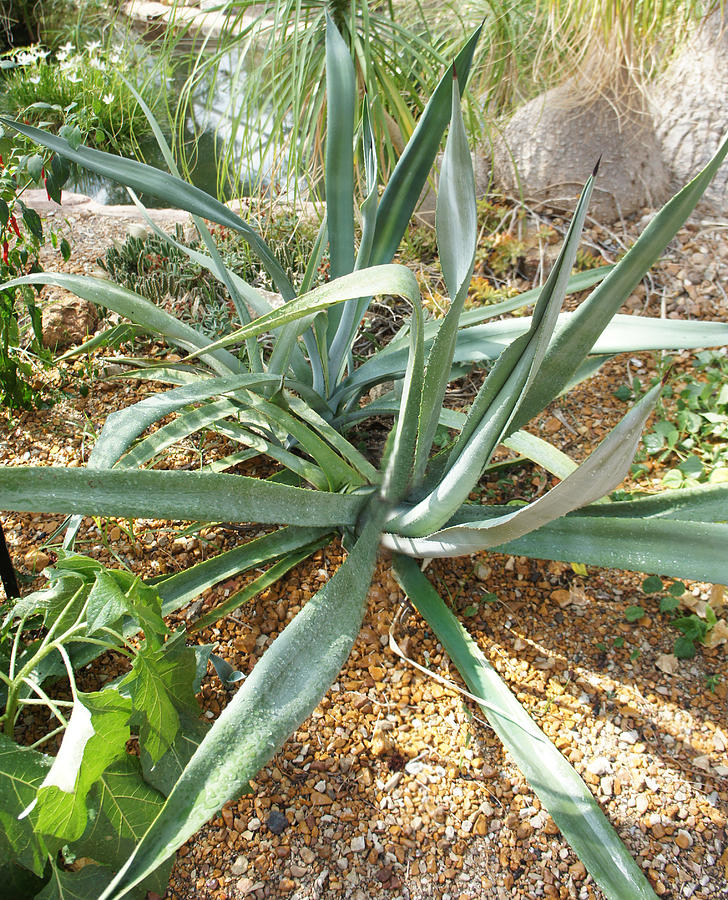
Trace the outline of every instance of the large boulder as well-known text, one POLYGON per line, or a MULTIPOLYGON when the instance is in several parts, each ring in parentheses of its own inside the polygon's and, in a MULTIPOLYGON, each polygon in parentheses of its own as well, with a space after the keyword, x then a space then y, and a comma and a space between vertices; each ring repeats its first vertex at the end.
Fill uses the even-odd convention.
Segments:
POLYGON ((519 108, 505 127, 493 147, 494 182, 502 191, 521 197, 529 204, 567 212, 572 210, 583 184, 601 156, 599 174, 590 205, 590 214, 604 224, 627 216, 645 206, 656 206, 666 199, 669 186, 669 176, 658 145, 649 113, 642 108, 641 98, 634 93, 629 97, 600 93, 582 105, 577 103, 579 92, 574 83, 565 83, 540 95, 519 108))
MULTIPOLYGON (((651 90, 651 102, 656 132, 665 159, 669 160, 677 188, 688 181, 708 162, 728 132, 728 19, 717 10, 705 19, 696 33, 651 90)), ((728 214, 728 163, 724 163, 704 195, 704 200, 713 205, 720 214, 728 214)))
POLYGON ((72 297, 60 301, 51 303, 42 310, 42 328, 43 346, 52 350, 59 352, 81 343, 94 333, 98 322, 98 316, 94 304, 77 297, 72 297))

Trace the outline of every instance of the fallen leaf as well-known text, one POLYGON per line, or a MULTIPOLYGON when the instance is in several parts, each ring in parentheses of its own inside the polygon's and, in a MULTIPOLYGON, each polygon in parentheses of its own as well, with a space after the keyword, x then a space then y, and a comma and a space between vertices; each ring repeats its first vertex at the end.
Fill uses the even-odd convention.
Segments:
POLYGON ((677 658, 671 654, 661 654, 656 661, 657 668, 667 674, 672 675, 677 674, 679 670, 679 663, 677 658))

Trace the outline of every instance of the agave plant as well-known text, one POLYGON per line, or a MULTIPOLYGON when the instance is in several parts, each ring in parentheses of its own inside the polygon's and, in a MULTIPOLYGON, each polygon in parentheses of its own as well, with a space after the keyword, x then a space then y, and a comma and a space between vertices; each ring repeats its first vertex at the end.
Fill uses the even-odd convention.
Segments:
MULTIPOLYGON (((657 214, 628 254, 616 266, 570 275, 595 176, 588 178, 554 269, 543 287, 493 307, 464 311, 477 240, 473 172, 459 102, 479 33, 474 34, 442 77, 383 193, 379 195, 375 143, 365 102, 361 125, 368 194, 361 205, 362 234, 355 246, 353 153, 356 111, 356 77, 349 49, 330 20, 327 24, 327 222, 299 287, 292 285, 259 234, 226 207, 179 179, 171 174, 79 146, 18 123, 7 123, 66 158, 239 232, 248 240, 286 301, 278 309, 222 264, 202 220, 195 218, 210 254, 179 247, 222 279, 235 303, 241 326, 216 343, 126 289, 100 279, 42 273, 14 282, 61 285, 128 318, 137 326, 188 352, 180 364, 143 369, 140 376, 176 385, 109 416, 85 469, 14 467, 0 470, 0 509, 74 513, 65 544, 71 546, 82 514, 267 523, 279 529, 154 584, 168 614, 219 581, 256 566, 271 565, 246 591, 246 600, 324 542, 340 534, 349 553, 340 568, 272 643, 197 747, 192 740, 181 773, 155 820, 101 899, 120 898, 143 880, 228 801, 238 796, 321 699, 345 662, 360 628, 379 547, 388 548, 399 583, 450 655, 477 703, 597 883, 610 898, 654 898, 651 888, 578 775, 513 697, 468 633, 437 594, 416 560, 486 550, 726 582, 726 485, 615 500, 607 496, 625 476, 659 385, 635 406, 581 465, 522 428, 550 402, 617 353, 724 344, 728 326, 722 323, 678 322, 617 315, 617 311, 691 211, 728 151, 728 141, 707 167, 657 214), (443 319, 425 321, 416 279, 407 268, 390 263, 449 124, 437 206, 437 237, 451 307, 443 319), (467 501, 500 444, 516 450, 561 479, 555 488, 526 506, 492 506, 467 501), (390 344, 356 368, 351 349, 371 296, 397 294, 413 306, 409 324, 390 344), (212 425, 241 449, 194 472, 143 468, 177 441, 212 425), (394 418, 381 463, 366 458, 347 438, 347 429, 375 415, 394 418), (489 367, 487 376, 467 415, 443 406, 448 383, 473 362, 489 367), (280 471, 268 480, 225 474, 225 470, 260 453, 279 463, 280 471), (332 281, 309 291, 327 237, 332 281), (560 312, 566 293, 597 285, 573 314, 560 312), (443 453, 430 453, 439 423, 458 433, 443 453), (370 402, 371 386, 393 381, 391 393, 370 402), (535 304, 529 317, 497 318, 528 304, 535 304), (272 351, 263 354, 257 338, 272 335, 272 351), (177 417, 145 436, 147 430, 174 412, 177 417)), ((230 611, 229 602, 206 614, 204 624, 230 611)))

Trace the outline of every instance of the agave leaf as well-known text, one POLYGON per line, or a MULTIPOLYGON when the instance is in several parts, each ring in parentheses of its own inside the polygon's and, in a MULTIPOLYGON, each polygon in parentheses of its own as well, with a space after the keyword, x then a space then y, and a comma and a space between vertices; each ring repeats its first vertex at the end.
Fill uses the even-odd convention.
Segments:
POLYGON ((138 468, 168 448, 183 439, 223 419, 240 413, 240 403, 226 399, 206 403, 200 407, 191 410, 180 415, 139 442, 121 459, 119 465, 124 468, 138 468))
POLYGON ((477 219, 475 201, 475 186, 471 158, 461 110, 457 77, 453 78, 451 122, 443 160, 437 200, 437 233, 440 261, 451 301, 450 308, 442 321, 434 339, 427 360, 422 391, 413 479, 413 487, 419 485, 422 481, 434 438, 450 374, 461 313, 466 299, 474 264, 477 235, 477 219))
POLYGON ((513 430, 520 427, 547 405, 563 388, 579 365, 595 345, 602 331, 689 216, 728 153, 727 138, 706 167, 660 210, 625 256, 573 315, 564 329, 560 331, 548 352, 539 381, 532 386, 510 428, 513 430))
POLYGON ((49 148, 62 157, 96 173, 131 188, 137 193, 146 193, 159 198, 175 207, 226 226, 243 235, 256 253, 285 299, 290 299, 296 294, 285 273, 268 246, 259 234, 226 206, 199 189, 170 174, 147 165, 83 146, 74 149, 65 139, 0 115, 0 121, 41 145, 49 148))
POLYGON ((362 293, 373 294, 392 294, 401 296, 413 303, 419 298, 419 290, 415 276, 406 267, 396 264, 388 264, 354 272, 320 286, 212 344, 205 352, 239 342, 243 339, 260 335, 286 324, 326 309, 336 304, 359 297, 362 293))
POLYGON ((111 282, 93 277, 43 272, 21 277, 5 284, 5 289, 23 284, 51 284, 67 289, 79 297, 109 308, 149 331, 163 335, 166 339, 188 351, 199 351, 202 358, 209 357, 209 365, 222 375, 228 375, 244 370, 238 359, 227 351, 210 352, 207 348, 212 342, 198 331, 175 318, 137 294, 111 282))
POLYGON ((576 470, 577 464, 566 454, 542 438, 525 431, 518 431, 502 442, 506 447, 529 459, 563 480, 576 470))
POLYGON ((422 401, 424 356, 422 334, 423 316, 419 298, 412 306, 409 359, 403 382, 401 407, 394 427, 388 439, 391 445, 382 485, 382 495, 390 502, 397 502, 407 490, 412 472, 418 432, 418 414, 422 401))
POLYGON ((188 631, 195 632, 212 625, 223 617, 230 614, 278 581, 289 571, 307 558, 316 550, 326 545, 331 538, 328 534, 296 551, 288 553, 275 563, 266 571, 240 590, 235 592, 192 623, 188 631))
POLYGON ((418 536, 430 533, 443 525, 467 498, 533 382, 537 377, 556 323, 574 261, 594 181, 591 175, 584 188, 561 252, 537 303, 529 331, 509 345, 496 362, 470 408, 465 424, 450 453, 443 477, 436 487, 410 509, 393 517, 390 528, 400 534, 418 536))
POLYGON ((137 470, 96 470, 79 468, 0 466, 0 509, 21 511, 50 512, 135 518, 161 518, 186 521, 206 521, 253 522, 334 528, 355 524, 369 492, 338 494, 306 490, 247 477, 218 474, 202 474, 185 471, 137 470))
POLYGON ((351 553, 330 581, 314 596, 269 647, 201 743, 168 798, 163 809, 131 857, 99 900, 117 900, 171 854, 229 800, 240 794, 254 775, 278 750, 294 729, 311 714, 345 662, 360 628, 376 556, 382 512, 375 509, 369 517, 351 553))
POLYGON ((158 582, 154 586, 163 601, 162 611, 164 615, 183 606, 217 583, 270 562, 280 557, 312 544, 328 533, 325 529, 304 527, 286 527, 248 542, 218 555, 158 582))
MULTIPOLYGON (((468 540, 472 543, 472 552, 490 548, 516 539, 582 506, 592 503, 618 486, 627 473, 637 448, 644 425, 653 407, 662 386, 658 385, 650 391, 627 414, 599 445, 588 458, 555 487, 533 502, 495 518, 486 518, 479 522, 448 527, 428 535, 426 540, 447 547, 450 541, 453 547, 461 549, 468 540)), ((400 537, 396 534, 391 536, 392 543, 396 545, 400 537)), ((415 555, 409 550, 403 550, 409 555, 415 555)), ((408 542, 403 538, 403 547, 408 542)))
POLYGON ((453 65, 448 67, 432 95, 394 170, 380 201, 377 216, 377 224, 370 254, 370 266, 389 262, 393 257, 418 202, 422 190, 427 180, 439 149, 441 138, 449 121, 451 111, 453 70, 464 87, 468 82, 473 55, 482 29, 481 25, 473 33, 454 61, 453 65))
POLYGON ((676 490, 662 491, 658 493, 632 497, 628 500, 622 500, 603 505, 586 507, 580 511, 580 515, 610 516, 628 516, 670 518, 700 522, 728 522, 728 486, 724 484, 702 484, 694 487, 676 490))
POLYGON ((274 386, 280 383, 280 379, 262 374, 202 379, 165 392, 152 395, 137 403, 109 415, 89 459, 89 468, 111 468, 131 445, 134 440, 153 424, 168 415, 196 401, 203 401, 211 397, 248 388, 254 389, 266 385, 274 386))
MULTIPOLYGON (((327 12, 325 17, 326 23, 326 88, 327 104, 325 173, 331 276, 333 280, 354 270, 354 167, 353 146, 356 88, 356 77, 350 51, 327 12)), ((329 311, 328 342, 332 341, 342 314, 342 306, 329 311)))
MULTIPOLYGON (((728 579, 725 549, 728 544, 728 524, 713 521, 719 517, 725 518, 725 510, 728 505, 728 491, 723 487, 722 494, 687 502, 683 510, 672 516, 667 508, 669 503, 657 504, 658 498, 645 498, 644 516, 640 516, 638 505, 643 501, 601 503, 575 511, 515 540, 490 548, 492 552, 571 562, 575 560, 585 564, 644 572, 722 584, 728 579)), ((399 551, 413 556, 444 557, 473 554, 475 549, 467 534, 461 545, 438 543, 427 538, 411 540, 407 548, 399 551)), ((452 521, 463 524, 483 518, 483 508, 466 503, 452 521)), ((509 511, 510 507, 494 507, 487 513, 496 517, 509 511)), ((389 549, 397 549, 385 534, 381 543, 389 549)))
MULTIPOLYGON (((464 311, 461 316, 454 360, 460 362, 491 361, 497 358, 503 350, 505 344, 498 340, 489 340, 481 335, 478 342, 469 341, 470 328, 489 319, 523 307, 536 301, 543 288, 536 288, 507 301, 478 309, 464 311), (467 349, 463 352, 462 345, 465 341, 467 349)), ((383 349, 360 366, 342 382, 331 401, 337 400, 342 397, 364 392, 374 384, 401 377, 406 365, 409 328, 405 326, 383 349)), ((570 278, 567 287, 567 294, 584 290, 603 279, 612 266, 605 266, 600 269, 579 273, 570 278)), ((438 322, 426 322, 424 328, 425 349, 428 353, 439 325, 438 322)))
POLYGON ((405 592, 436 635, 473 694, 490 702, 481 706, 482 711, 537 795, 593 878, 611 900, 657 900, 654 892, 578 774, 521 706, 471 636, 447 607, 414 561, 397 555, 394 560, 395 572, 405 592), (504 711, 504 716, 492 706, 504 711))

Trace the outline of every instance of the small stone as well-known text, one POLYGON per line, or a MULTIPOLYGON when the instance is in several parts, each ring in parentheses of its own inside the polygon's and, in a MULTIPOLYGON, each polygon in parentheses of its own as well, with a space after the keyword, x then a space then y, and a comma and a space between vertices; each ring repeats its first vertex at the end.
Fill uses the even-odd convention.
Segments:
POLYGON ((649 806, 649 797, 647 793, 642 793, 637 795, 635 802, 635 804, 637 811, 640 815, 644 814, 647 810, 649 806))
POLYGON ((230 868, 230 873, 235 876, 240 875, 247 871, 248 866, 248 862, 247 858, 240 854, 233 863, 230 868))
POLYGON ((269 815, 267 823, 267 827, 273 834, 280 835, 288 828, 289 824, 287 817, 284 814, 277 810, 272 810, 269 815))
POLYGON ((239 893, 244 897, 249 894, 252 890, 254 886, 254 882, 249 878, 243 876, 236 884, 236 888, 239 893))
POLYGON ((580 861, 579 861, 570 866, 569 871, 572 877, 576 881, 580 881, 585 878, 587 873, 584 864, 580 861))
POLYGON ((610 776, 603 776, 600 781, 600 789, 603 796, 608 797, 612 797, 614 790, 614 778, 610 776))
POLYGON ((321 792, 314 789, 311 792, 310 798, 312 803, 317 806, 329 805, 332 803, 332 799, 326 794, 321 792))
POLYGON ((307 870, 304 867, 294 863, 290 867, 291 876, 295 878, 301 878, 306 875, 307 870))
POLYGON ((51 563, 50 557, 45 553, 39 550, 34 549, 28 551, 23 558, 24 567, 33 572, 39 572, 51 563))
POLYGON ((247 826, 248 830, 254 833, 260 829, 262 823, 260 819, 255 816, 248 821, 247 826))
POLYGON ((234 824, 234 816, 233 811, 229 808, 222 808, 221 815, 225 825, 228 828, 232 828, 234 824))
POLYGON ((689 849, 693 844, 693 839, 691 834, 684 829, 680 829, 675 838, 675 843, 682 849, 689 849))
POLYGON ((286 892, 290 892, 294 890, 296 886, 296 882, 291 879, 287 877, 282 877, 279 883, 279 887, 281 891, 286 892))
POLYGON ((303 860, 307 865, 311 865, 315 859, 315 854, 311 849, 307 847, 303 847, 300 852, 303 860))
POLYGON ((483 836, 488 833, 488 822, 486 817, 481 813, 477 818, 474 825, 474 830, 477 835, 483 836))
POLYGON ((653 836, 657 839, 662 839, 665 835, 665 828, 659 822, 652 825, 651 830, 653 836))
POLYGON ((365 838, 362 836, 355 836, 351 841, 351 850, 356 853, 361 852, 365 850, 366 846, 365 838))
POLYGON ((612 769, 611 763, 609 759, 605 757, 595 757, 588 762, 586 767, 588 772, 593 775, 600 776, 606 775, 610 773, 612 769))

